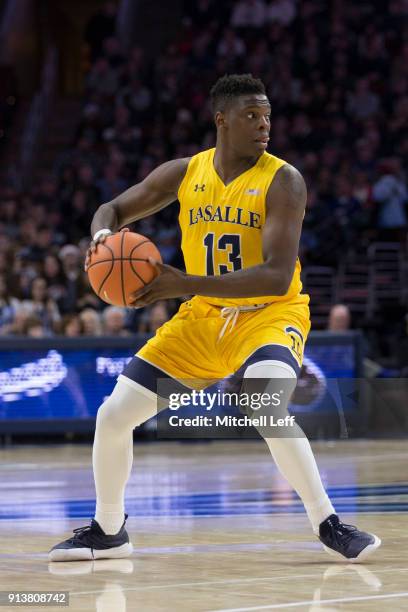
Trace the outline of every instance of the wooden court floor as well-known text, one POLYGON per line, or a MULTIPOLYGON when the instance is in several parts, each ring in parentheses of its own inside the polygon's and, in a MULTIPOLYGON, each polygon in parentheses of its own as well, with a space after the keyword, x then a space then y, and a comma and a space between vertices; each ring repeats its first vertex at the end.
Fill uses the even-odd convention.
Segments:
MULTIPOLYGON (((127 491, 128 529, 135 548, 132 558, 125 560, 47 564, 47 551, 53 545, 68 536, 73 528, 87 524, 93 513, 94 496, 90 446, 16 447, 0 450, 0 590, 70 591, 69 608, 46 607, 22 607, 28 609, 112 612, 139 611, 146 612, 247 611, 292 609, 324 612, 341 610, 364 611, 408 611, 408 441, 347 441, 313 444, 321 472, 335 507, 344 520, 376 533, 383 539, 383 546, 365 565, 349 565, 335 561, 325 553, 311 531, 299 501, 279 475, 263 441, 236 442, 136 444, 134 467, 127 491)), ((18 607, 4 606, 0 610, 14 610, 18 607)))

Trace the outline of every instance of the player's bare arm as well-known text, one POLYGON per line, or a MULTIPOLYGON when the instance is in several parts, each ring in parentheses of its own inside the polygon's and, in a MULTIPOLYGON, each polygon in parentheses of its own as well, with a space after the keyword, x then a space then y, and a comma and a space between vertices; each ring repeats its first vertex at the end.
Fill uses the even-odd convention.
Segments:
MULTIPOLYGON (((133 186, 109 202, 102 204, 95 213, 91 226, 91 235, 94 236, 99 230, 106 229, 116 232, 122 227, 159 211, 176 200, 179 187, 188 166, 189 158, 183 158, 166 162, 155 169, 141 182, 133 186)), ((96 241, 92 241, 85 260, 85 271, 88 266, 91 253, 95 251, 97 244, 105 240, 106 234, 100 236, 96 241)))
POLYGON ((204 276, 188 275, 168 265, 156 264, 161 274, 153 281, 135 294, 134 306, 141 307, 160 299, 193 294, 215 297, 252 297, 268 295, 284 295, 288 290, 293 274, 298 253, 299 243, 307 195, 305 183, 302 176, 294 167, 287 164, 279 169, 269 188, 266 201, 267 212, 266 219, 262 232, 262 239, 264 263, 245 269, 218 276, 204 276))

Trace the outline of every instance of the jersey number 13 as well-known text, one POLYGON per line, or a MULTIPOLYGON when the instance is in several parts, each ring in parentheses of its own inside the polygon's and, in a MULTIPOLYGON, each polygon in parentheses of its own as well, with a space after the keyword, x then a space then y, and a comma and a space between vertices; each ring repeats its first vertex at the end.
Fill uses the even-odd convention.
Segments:
MULTIPOLYGON (((219 250, 228 251, 228 260, 232 266, 232 270, 230 266, 223 264, 218 264, 218 274, 223 274, 242 269, 241 246, 241 236, 238 234, 223 234, 218 240, 216 247, 219 250)), ((209 276, 214 274, 214 259, 215 237, 214 233, 210 232, 204 237, 204 244, 206 248, 206 274, 209 276)))

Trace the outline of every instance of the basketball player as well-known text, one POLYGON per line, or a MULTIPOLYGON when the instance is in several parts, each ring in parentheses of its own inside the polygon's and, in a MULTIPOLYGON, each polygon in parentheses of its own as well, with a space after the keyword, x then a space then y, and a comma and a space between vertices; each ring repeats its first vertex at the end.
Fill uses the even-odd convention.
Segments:
MULTIPOLYGON (((178 199, 180 203, 180 222, 186 273, 167 265, 156 263, 160 275, 134 295, 134 306, 141 307, 160 300, 194 294, 193 298, 183 303, 176 315, 162 326, 125 368, 111 394, 98 411, 93 452, 93 465, 97 499, 95 517, 88 526, 75 530, 73 537, 55 546, 49 553, 50 561, 57 561, 126 557, 133 552, 125 527, 124 492, 133 461, 133 429, 157 413, 157 378, 200 379, 202 388, 239 370, 244 379, 286 380, 293 393, 302 362, 304 346, 310 327, 308 296, 301 293, 300 264, 297 255, 306 201, 306 186, 299 172, 284 161, 266 152, 269 139, 271 108, 262 82, 251 75, 228 75, 218 80, 212 89, 211 96, 217 133, 216 147, 193 156, 164 163, 143 180, 97 210, 90 228, 93 238, 85 263, 87 268, 91 254, 106 237, 124 226, 156 212, 178 199)), ((296 436, 264 438, 280 471, 300 496, 313 530, 329 553, 348 561, 363 560, 382 543, 378 537, 341 522, 324 490, 310 445, 297 424, 296 436)))

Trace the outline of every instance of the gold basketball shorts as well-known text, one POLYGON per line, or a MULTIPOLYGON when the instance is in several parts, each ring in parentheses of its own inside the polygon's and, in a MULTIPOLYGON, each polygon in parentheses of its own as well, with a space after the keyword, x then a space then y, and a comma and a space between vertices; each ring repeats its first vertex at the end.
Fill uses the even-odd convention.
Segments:
POLYGON ((261 360, 274 360, 287 363, 298 376, 302 363, 305 343, 310 329, 309 296, 302 294, 287 302, 276 302, 249 310, 241 310, 240 307, 222 308, 212 305, 200 296, 196 296, 182 304, 178 312, 167 322, 158 329, 156 333, 138 352, 123 372, 124 376, 154 391, 156 387, 155 379, 161 376, 177 379, 188 387, 201 389, 236 372, 244 367, 261 360))

